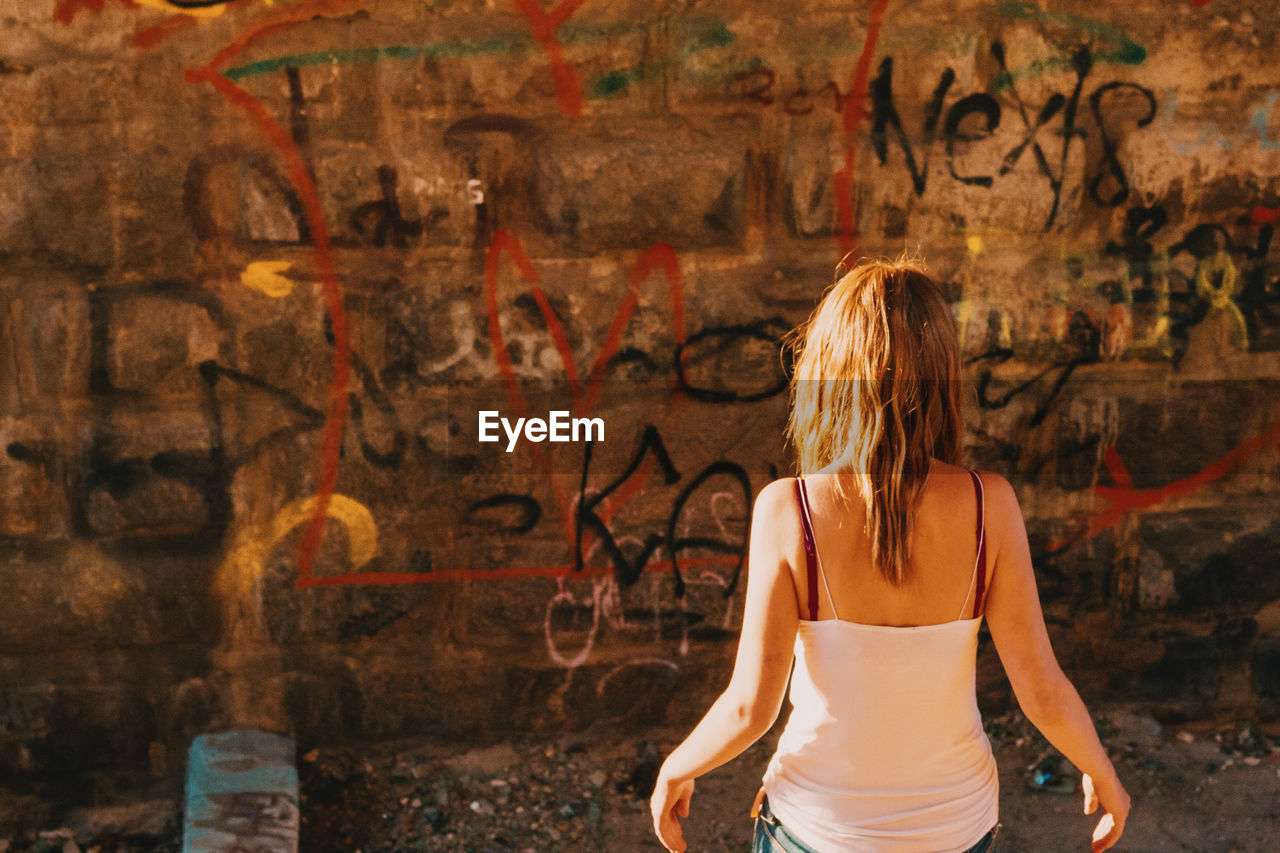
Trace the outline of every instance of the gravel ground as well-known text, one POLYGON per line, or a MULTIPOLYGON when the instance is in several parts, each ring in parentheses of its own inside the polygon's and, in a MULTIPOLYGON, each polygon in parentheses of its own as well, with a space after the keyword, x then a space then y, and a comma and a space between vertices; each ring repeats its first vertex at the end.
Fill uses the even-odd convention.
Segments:
MULTIPOLYGON (((647 798, 662 757, 686 732, 663 729, 636 732, 617 722, 542 742, 504 743, 477 750, 422 740, 382 743, 366 747, 312 750, 300 757, 302 853, 400 853, 404 851, 465 851, 469 853, 577 853, 581 851, 661 851, 650 827, 647 798)), ((1272 853, 1280 848, 1280 727, 1215 726, 1209 722, 1165 729, 1149 717, 1119 708, 1094 717, 1135 803, 1121 851, 1272 853)), ((1094 819, 1082 815, 1077 776, 1017 713, 987 721, 1002 775, 1000 851, 1085 851, 1094 819)), ((782 725, 738 759, 699 780, 685 828, 691 852, 747 851, 753 827, 745 814, 782 725)), ((104 834, 101 809, 75 812, 67 825, 0 838, 0 853, 124 853, 180 850, 178 802, 153 800, 137 807, 135 826, 151 826, 150 831, 104 834)))

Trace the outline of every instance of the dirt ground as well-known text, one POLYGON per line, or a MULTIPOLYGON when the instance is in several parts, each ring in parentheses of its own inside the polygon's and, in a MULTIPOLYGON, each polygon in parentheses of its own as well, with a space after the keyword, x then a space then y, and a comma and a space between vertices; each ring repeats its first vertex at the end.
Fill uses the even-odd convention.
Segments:
MULTIPOLYGON (((310 750, 298 760, 302 787, 300 848, 303 853, 401 853, 405 851, 462 851, 466 853, 577 853, 581 851, 661 851, 650 824, 646 797, 662 757, 687 732, 660 728, 637 732, 632 724, 612 722, 545 741, 499 744, 480 749, 423 740, 388 742, 368 747, 310 750)), ((1095 713, 1095 722, 1133 798, 1133 813, 1118 850, 1133 853, 1265 853, 1280 850, 1280 726, 1250 727, 1202 723, 1164 729, 1152 718, 1122 708, 1095 713)), ((1077 774, 1066 764, 1049 784, 1072 793, 1046 791, 1033 783, 1034 769, 1054 764, 1056 753, 1015 713, 986 722, 1001 771, 1000 853, 1085 851, 1095 818, 1083 815, 1077 774)), ((0 853, 122 853, 181 849, 180 801, 152 798, 138 813, 150 828, 146 832, 106 831, 99 812, 79 810, 59 824, 52 812, 44 817, 53 823, 6 836, 0 819, 0 853)), ((748 851, 752 827, 746 812, 782 728, 781 724, 736 760, 699 780, 686 825, 691 852, 715 853, 748 851)))
MULTIPOLYGON (((504 745, 452 754, 446 747, 403 744, 368 760, 353 774, 386 791, 360 805, 350 799, 351 790, 326 802, 322 780, 343 774, 337 767, 351 756, 315 753, 305 774, 304 851, 474 851, 478 853, 541 851, 661 851, 652 833, 645 795, 662 756, 685 732, 655 731, 642 738, 617 726, 603 725, 549 744, 504 745)), ((1133 813, 1119 850, 1140 853, 1175 851, 1275 853, 1280 847, 1280 730, 1203 724, 1164 730, 1153 719, 1122 710, 1094 715, 1133 799, 1133 813)), ((1077 775, 1067 764, 1059 787, 1073 786, 1073 793, 1048 792, 1033 785, 1033 769, 1055 753, 1018 714, 987 722, 1002 776, 1000 851, 1085 851, 1096 817, 1083 816, 1077 775)), ((746 811, 781 730, 781 725, 742 756, 699 781, 685 829, 691 851, 747 851, 752 830, 746 811)))

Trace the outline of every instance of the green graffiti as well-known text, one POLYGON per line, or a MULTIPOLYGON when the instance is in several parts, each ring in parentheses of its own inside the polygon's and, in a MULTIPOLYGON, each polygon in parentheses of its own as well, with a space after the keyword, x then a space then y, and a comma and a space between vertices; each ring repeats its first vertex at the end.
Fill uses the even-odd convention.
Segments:
MULTIPOLYGON (((230 68, 223 72, 226 77, 235 81, 284 69, 326 65, 353 65, 388 60, 409 60, 421 57, 452 58, 500 54, 531 50, 534 46, 533 38, 526 36, 481 40, 440 42, 420 45, 401 45, 312 51, 266 59, 230 68)), ((590 81, 587 88, 590 97, 601 98, 616 95, 636 83, 651 79, 664 68, 681 62, 703 51, 728 45, 734 41, 735 36, 723 22, 711 22, 693 26, 685 43, 673 57, 665 60, 643 62, 634 66, 610 71, 590 81)), ((602 43, 634 32, 640 28, 633 24, 615 24, 601 27, 565 27, 560 30, 560 39, 566 43, 602 43)))
POLYGON ((532 38, 525 37, 512 39, 497 39, 461 42, 446 42, 423 45, 406 45, 314 51, 262 60, 230 68, 223 72, 224 76, 234 81, 271 72, 290 67, 297 68, 320 65, 344 65, 374 62, 385 59, 406 60, 425 56, 446 58, 498 54, 533 46, 532 38))
POLYGON ((664 60, 642 62, 632 66, 613 70, 591 79, 587 84, 588 96, 594 99, 611 97, 624 92, 633 85, 655 80, 665 69, 683 64, 687 60, 701 52, 729 45, 735 40, 735 36, 725 24, 717 22, 694 26, 684 45, 672 56, 664 60))
MULTIPOLYGON (((998 13, 1009 18, 1062 26, 1098 37, 1111 45, 1112 49, 1094 52, 1093 58, 1096 63, 1138 65, 1146 60, 1147 50, 1118 28, 1104 22, 1064 12, 1045 10, 1023 0, 999 0, 996 5, 998 13)), ((1065 52, 1058 56, 1032 62, 1027 65, 996 77, 991 87, 996 91, 1004 90, 1015 81, 1050 73, 1073 70, 1070 54, 1065 52)))

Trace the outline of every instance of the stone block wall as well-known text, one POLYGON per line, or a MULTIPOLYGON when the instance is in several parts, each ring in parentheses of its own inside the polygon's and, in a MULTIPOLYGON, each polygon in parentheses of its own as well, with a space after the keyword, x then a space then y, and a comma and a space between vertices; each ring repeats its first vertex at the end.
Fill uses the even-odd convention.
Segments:
MULTIPOLYGON (((1280 206, 1280 16, 1269 0, 1095 4, 1065 0, 629 3, 307 0, 194 5, 154 0, 2 0, 0 13, 0 541, 0 771, 11 781, 126 771, 173 776, 194 734, 237 725, 295 732, 300 744, 421 734, 485 741, 622 717, 635 723, 689 721, 728 679, 739 621, 750 502, 766 481, 789 471, 780 337, 815 305, 842 254, 920 253, 948 288, 966 357, 969 462, 1010 478, 1023 502, 1050 628, 1065 666, 1093 702, 1143 701, 1162 714, 1272 718, 1280 708, 1277 445, 1280 441, 1280 251, 1272 244, 1280 206), (477 411, 537 414, 560 408, 605 420, 605 442, 594 446, 478 443, 477 411)), ((1009 701, 988 643, 983 648, 984 704, 996 709, 1009 701)))

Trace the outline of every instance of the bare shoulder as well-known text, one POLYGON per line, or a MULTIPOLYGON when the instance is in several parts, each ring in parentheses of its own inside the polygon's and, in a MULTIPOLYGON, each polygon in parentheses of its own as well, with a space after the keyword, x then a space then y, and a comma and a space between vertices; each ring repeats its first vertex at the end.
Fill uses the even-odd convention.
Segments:
POLYGON ((990 542, 989 547, 997 556, 1007 548, 1019 549, 1018 544, 1026 540, 1025 524, 1017 495, 1011 483, 999 473, 978 469, 978 474, 982 482, 984 497, 984 522, 990 542))
POLYGON ((754 508, 754 520, 759 521, 772 521, 793 515, 797 504, 795 494, 795 478, 788 477, 772 481, 763 487, 756 497, 754 508))
POLYGON ((762 488, 756 497, 752 517, 753 537, 771 540, 785 553, 791 553, 796 543, 800 542, 799 505, 796 493, 796 478, 787 477, 772 481, 762 488))
POLYGON ((991 471, 975 469, 982 483, 985 507, 987 515, 992 521, 1004 521, 1013 516, 1020 517, 1020 511, 1017 497, 1012 485, 1003 475, 991 471))

